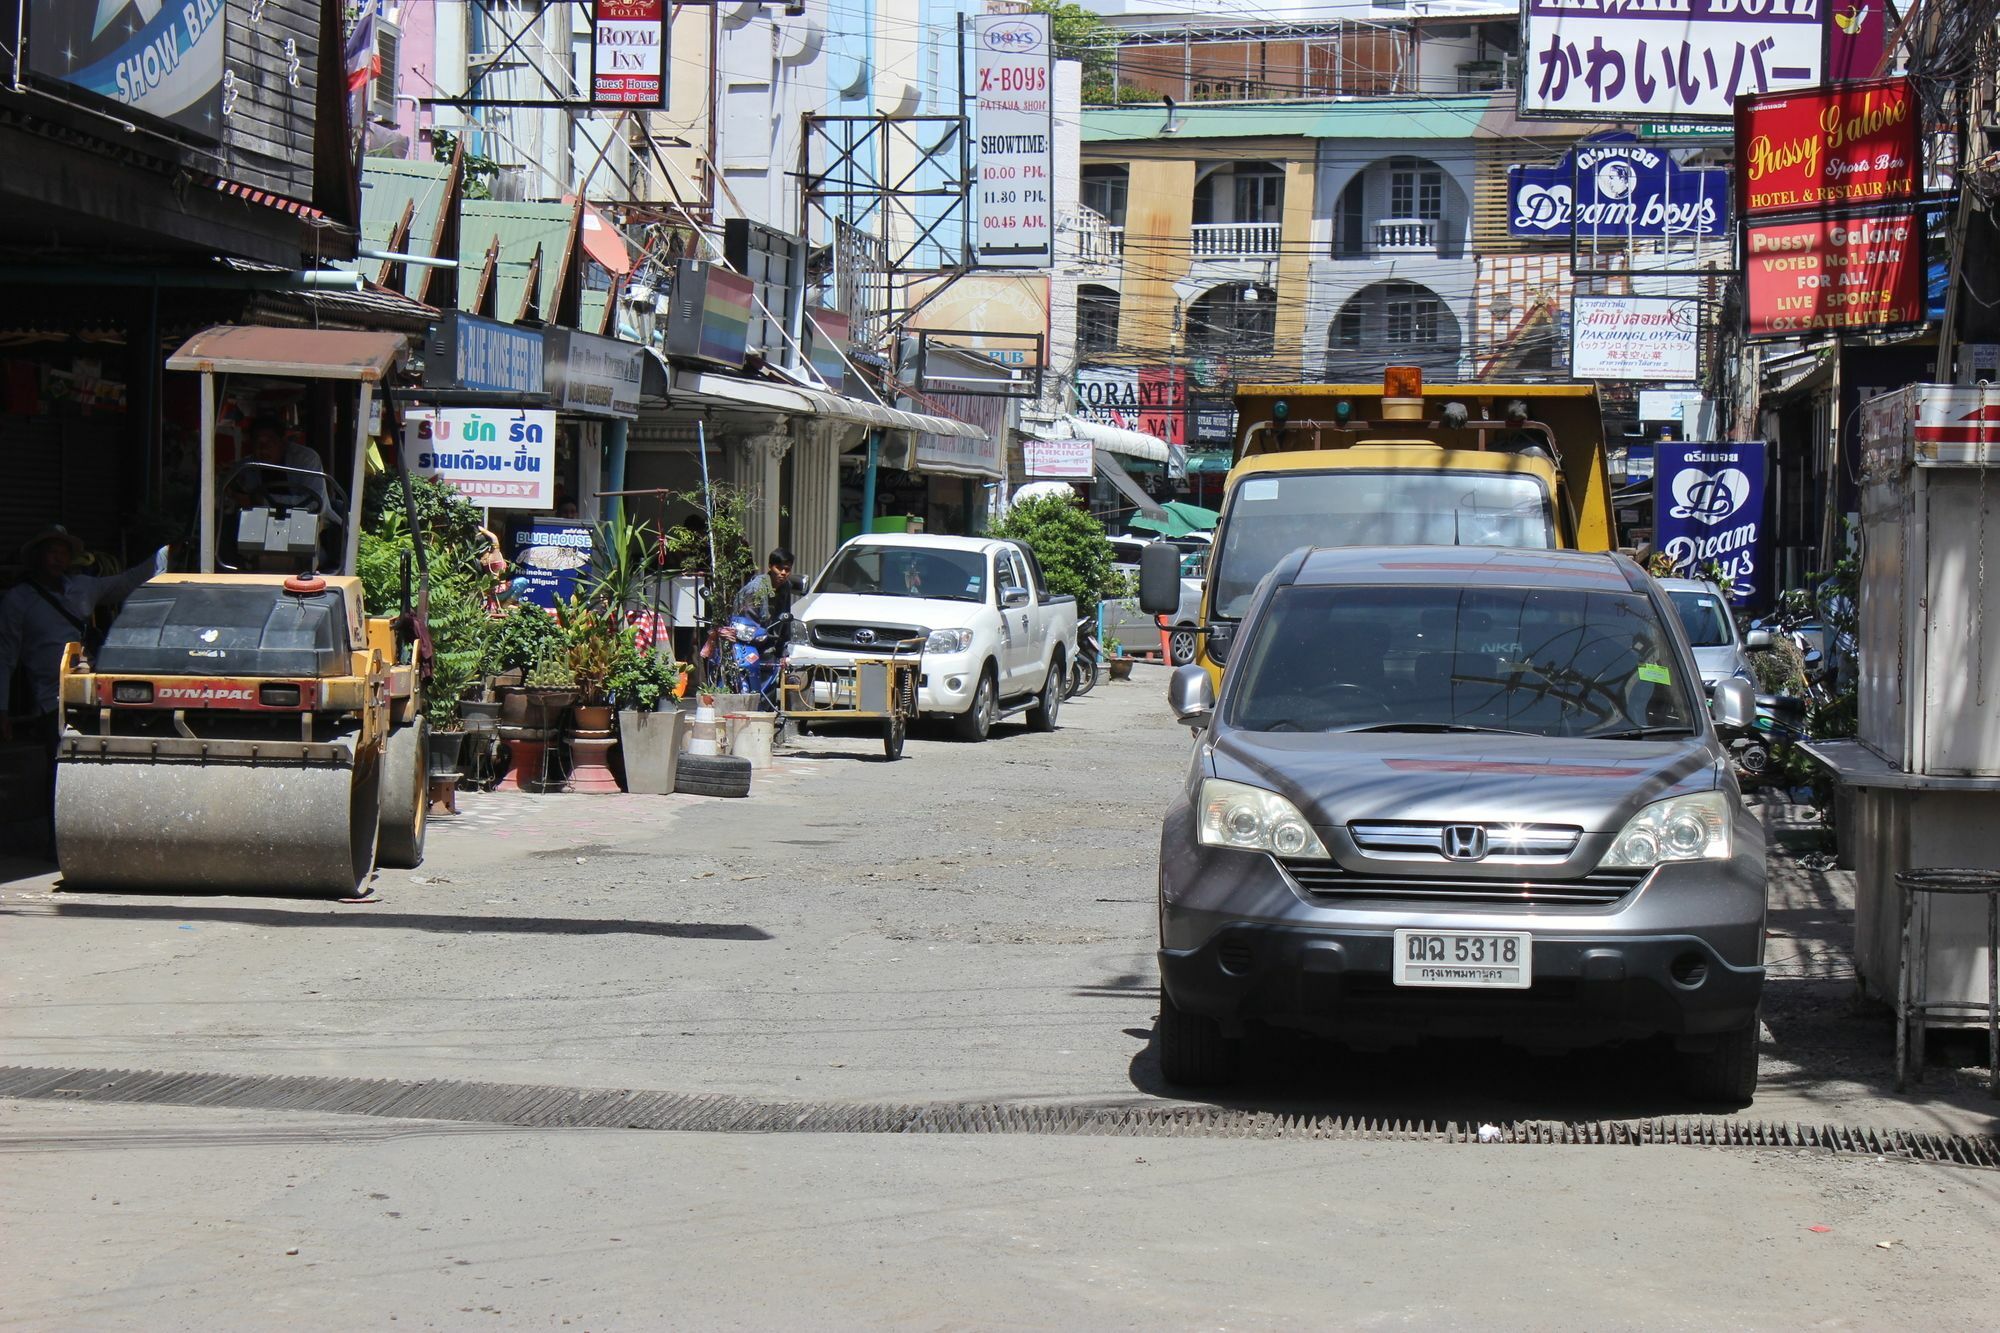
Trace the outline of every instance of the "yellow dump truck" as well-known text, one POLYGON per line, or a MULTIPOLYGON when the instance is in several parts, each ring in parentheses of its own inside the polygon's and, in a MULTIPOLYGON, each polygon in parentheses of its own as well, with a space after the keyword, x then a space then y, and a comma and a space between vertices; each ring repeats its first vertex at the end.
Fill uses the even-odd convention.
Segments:
MULTIPOLYGON (((1291 551, 1308 546, 1432 544, 1606 550, 1616 541, 1598 391, 1590 384, 1482 384, 1425 386, 1416 368, 1391 367, 1380 384, 1247 385, 1239 389, 1236 461, 1228 476, 1204 593, 1200 661, 1219 679, 1234 630, 1259 581, 1291 551)), ((1140 605, 1150 614, 1170 614, 1179 601, 1179 569, 1170 547, 1142 564, 1140 605)))

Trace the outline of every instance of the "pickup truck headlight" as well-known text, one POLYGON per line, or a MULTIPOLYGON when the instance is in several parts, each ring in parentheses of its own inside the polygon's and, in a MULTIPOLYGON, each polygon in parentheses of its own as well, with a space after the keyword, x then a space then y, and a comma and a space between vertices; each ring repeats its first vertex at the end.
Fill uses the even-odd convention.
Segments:
POLYGON ((971 629, 939 629, 931 631, 925 642, 924 651, 928 653, 955 653, 965 651, 971 647, 974 635, 971 629))
POLYGON ((1661 863, 1728 859, 1732 849, 1729 806, 1722 792, 1709 792, 1657 801, 1641 809, 1615 837, 1611 850, 1600 863, 1601 868, 1650 868, 1661 863))
POLYGON ((1204 845, 1265 852, 1289 858, 1330 859, 1329 854, 1297 807, 1277 793, 1253 786, 1209 777, 1201 783, 1199 807, 1199 842, 1204 845))

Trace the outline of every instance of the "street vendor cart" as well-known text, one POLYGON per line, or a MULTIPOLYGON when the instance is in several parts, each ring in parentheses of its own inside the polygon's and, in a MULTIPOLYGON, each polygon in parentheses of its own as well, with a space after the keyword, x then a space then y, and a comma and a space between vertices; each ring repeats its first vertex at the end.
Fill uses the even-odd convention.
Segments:
POLYGON ((787 667, 782 679, 780 704, 784 720, 797 725, 801 735, 811 723, 880 721, 885 757, 892 761, 900 758, 910 722, 917 716, 918 659, 911 657, 859 658, 850 664, 787 667))

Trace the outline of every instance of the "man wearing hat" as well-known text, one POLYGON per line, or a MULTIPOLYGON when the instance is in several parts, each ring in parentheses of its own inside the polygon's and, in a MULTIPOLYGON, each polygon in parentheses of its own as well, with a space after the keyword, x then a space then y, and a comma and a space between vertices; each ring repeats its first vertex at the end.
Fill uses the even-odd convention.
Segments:
MULTIPOLYGON (((59 676, 63 649, 67 643, 86 641, 91 618, 100 607, 118 602, 165 567, 167 548, 121 574, 101 577, 71 573, 73 564, 85 554, 82 542, 58 525, 36 534, 21 548, 26 577, 0 599, 0 689, 10 690, 17 665, 26 678, 30 713, 22 727, 29 737, 43 744, 52 766, 60 738, 59 676)), ((0 739, 14 740, 14 718, 0 708, 0 739)))

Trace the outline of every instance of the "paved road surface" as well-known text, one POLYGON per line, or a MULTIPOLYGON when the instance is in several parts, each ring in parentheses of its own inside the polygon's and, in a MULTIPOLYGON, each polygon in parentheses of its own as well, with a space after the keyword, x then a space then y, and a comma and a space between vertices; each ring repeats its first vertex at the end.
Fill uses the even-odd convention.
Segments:
MULTIPOLYGON (((1991 1324, 1990 1241, 2000 1233, 2000 1175, 1798 1152, 1097 1139, 703 1135, 519 1130, 243 1111, 0 1102, 9 1269, 0 1312, 22 1325, 408 1324, 414 1326, 834 1325, 1459 1323, 1497 1326, 1991 1324)), ((426 867, 383 877, 373 904, 61 894, 29 870, 0 884, 0 1064, 486 1080, 834 1100, 1160 1103, 1167 1098, 1147 1044, 1157 1000, 1150 903, 1156 818, 1189 753, 1146 674, 1072 703, 1054 737, 1007 725, 984 747, 919 736, 892 766, 868 736, 813 738, 748 800, 470 797, 458 822, 435 825, 426 867)), ((1888 1092, 1889 1026, 1853 1000, 1842 913, 1846 878, 1779 857, 1763 1091, 1747 1119, 1993 1133, 1996 1110, 1966 1075, 1941 1072, 1914 1097, 1888 1092)), ((1310 1042, 1271 1042, 1231 1107, 1419 1119, 1584 1119, 1713 1114, 1673 1094, 1645 1051, 1551 1061, 1473 1045, 1362 1057, 1310 1042)))

